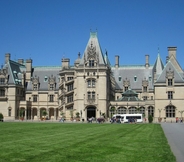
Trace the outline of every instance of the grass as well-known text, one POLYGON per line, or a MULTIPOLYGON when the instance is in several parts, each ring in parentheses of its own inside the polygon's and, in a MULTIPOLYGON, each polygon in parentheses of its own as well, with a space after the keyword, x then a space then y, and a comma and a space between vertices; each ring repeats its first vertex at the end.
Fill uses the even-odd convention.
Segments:
POLYGON ((42 161, 53 162, 123 162, 174 162, 177 161, 171 151, 166 138, 160 125, 158 124, 87 124, 53 123, 7 123, 0 123, 0 162, 38 162, 42 161))

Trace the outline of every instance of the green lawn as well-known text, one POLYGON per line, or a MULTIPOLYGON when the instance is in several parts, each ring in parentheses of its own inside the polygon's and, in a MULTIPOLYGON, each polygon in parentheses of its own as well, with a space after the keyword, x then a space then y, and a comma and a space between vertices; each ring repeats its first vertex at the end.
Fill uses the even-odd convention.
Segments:
POLYGON ((160 125, 158 124, 99 124, 53 123, 28 123, 24 122, 16 123, 0 122, 0 162, 20 162, 18 161, 39 162, 43 161, 50 162, 121 162, 175 162, 176 160, 168 145, 167 140, 160 125))

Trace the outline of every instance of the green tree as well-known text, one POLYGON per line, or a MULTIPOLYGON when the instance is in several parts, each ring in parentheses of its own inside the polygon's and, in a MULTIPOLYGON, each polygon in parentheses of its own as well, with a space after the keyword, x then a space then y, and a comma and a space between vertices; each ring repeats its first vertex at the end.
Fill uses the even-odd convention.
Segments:
POLYGON ((149 123, 152 123, 153 119, 152 115, 148 115, 150 116, 148 117, 149 123))
POLYGON ((79 118, 80 116, 79 117, 80 113, 78 112, 76 112, 76 118, 79 118))

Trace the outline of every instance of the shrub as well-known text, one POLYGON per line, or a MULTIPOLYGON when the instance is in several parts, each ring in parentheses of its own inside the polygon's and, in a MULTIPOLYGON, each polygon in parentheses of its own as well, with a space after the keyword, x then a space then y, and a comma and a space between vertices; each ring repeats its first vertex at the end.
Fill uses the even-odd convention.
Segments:
POLYGON ((153 118, 150 114, 148 118, 150 124, 151 122, 152 124, 153 118))
POLYGON ((1 112, 0 115, 0 120, 4 118, 3 114, 1 112))

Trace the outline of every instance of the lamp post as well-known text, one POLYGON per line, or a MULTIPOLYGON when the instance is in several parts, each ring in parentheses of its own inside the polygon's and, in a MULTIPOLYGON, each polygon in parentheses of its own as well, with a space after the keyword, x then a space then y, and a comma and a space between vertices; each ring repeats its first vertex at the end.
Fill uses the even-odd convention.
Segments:
POLYGON ((181 120, 179 121, 183 122, 182 113, 183 115, 184 110, 178 112, 181 114, 181 120))
POLYGON ((82 110, 80 110, 81 117, 82 119, 82 110))

